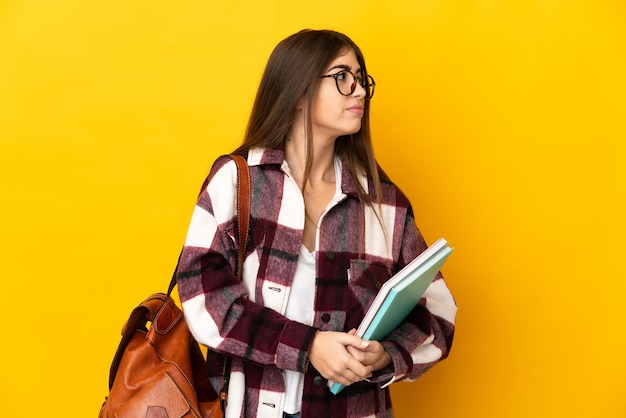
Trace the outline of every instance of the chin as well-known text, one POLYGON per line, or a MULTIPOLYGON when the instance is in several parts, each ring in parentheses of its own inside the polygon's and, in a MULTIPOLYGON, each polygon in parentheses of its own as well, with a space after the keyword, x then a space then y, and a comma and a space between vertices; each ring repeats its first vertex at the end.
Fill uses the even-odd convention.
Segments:
POLYGON ((346 127, 345 132, 341 135, 351 135, 356 133, 360 131, 361 129, 361 124, 360 122, 357 124, 355 124, 351 127, 346 127))

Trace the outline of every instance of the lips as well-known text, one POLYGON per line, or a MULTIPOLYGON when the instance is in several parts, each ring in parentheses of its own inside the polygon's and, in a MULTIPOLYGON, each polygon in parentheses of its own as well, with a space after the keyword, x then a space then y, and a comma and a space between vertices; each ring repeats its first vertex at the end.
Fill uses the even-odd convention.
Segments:
POLYGON ((349 106, 348 111, 359 114, 363 114, 364 112, 364 107, 360 105, 356 105, 351 107, 350 108, 349 106))

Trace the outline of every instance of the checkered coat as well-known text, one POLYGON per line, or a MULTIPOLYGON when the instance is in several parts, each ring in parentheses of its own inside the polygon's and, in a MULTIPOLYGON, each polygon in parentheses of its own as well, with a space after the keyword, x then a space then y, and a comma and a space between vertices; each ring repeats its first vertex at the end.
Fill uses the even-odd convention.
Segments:
POLYGON ((361 182, 368 191, 366 178, 353 179, 343 163, 341 181, 342 194, 321 217, 316 243, 316 291, 314 297, 314 320, 311 326, 289 320, 284 316, 302 239, 305 217, 303 197, 289 170, 282 149, 252 150, 247 155, 251 179, 251 222, 243 273, 243 281, 237 280, 236 271, 238 245, 236 219, 236 165, 230 158, 222 157, 215 162, 204 185, 193 212, 179 268, 179 293, 187 322, 197 340, 210 348, 207 365, 213 387, 220 388, 222 377, 223 352, 233 357, 228 399, 227 417, 282 417, 285 388, 282 369, 294 370, 306 374, 301 413, 303 418, 388 417, 393 415, 387 385, 394 381, 415 379, 448 355, 453 336, 456 305, 440 274, 431 285, 420 303, 403 323, 382 343, 392 358, 392 365, 375 373, 371 381, 352 384, 337 395, 331 394, 324 379, 309 362, 308 353, 316 330, 347 331, 358 326, 381 284, 426 248, 425 241, 416 227, 409 201, 394 184, 383 183, 383 206, 363 206, 357 198, 355 180, 361 182), (384 222, 384 231, 378 219, 384 222))

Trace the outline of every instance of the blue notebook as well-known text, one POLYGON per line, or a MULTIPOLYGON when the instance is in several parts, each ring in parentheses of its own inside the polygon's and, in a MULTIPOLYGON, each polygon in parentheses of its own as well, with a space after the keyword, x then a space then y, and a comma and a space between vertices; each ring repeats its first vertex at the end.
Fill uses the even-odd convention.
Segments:
MULTIPOLYGON (((386 282, 381 288, 357 330, 356 335, 367 340, 382 340, 403 322, 408 315, 419 302, 424 293, 444 264, 453 249, 445 239, 441 238, 432 245, 386 282)), ((329 382, 330 389, 333 394, 339 393, 345 386, 339 383, 329 382)))

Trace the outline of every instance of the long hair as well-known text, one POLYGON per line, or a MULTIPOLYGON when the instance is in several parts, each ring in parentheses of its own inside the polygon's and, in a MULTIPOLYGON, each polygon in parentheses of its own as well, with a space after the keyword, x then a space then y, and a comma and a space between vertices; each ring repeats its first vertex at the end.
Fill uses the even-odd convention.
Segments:
MULTIPOLYGON (((309 175, 312 163, 312 132, 311 111, 313 98, 321 78, 330 63, 339 55, 347 49, 352 49, 361 68, 362 76, 366 78, 367 72, 363 54, 357 45, 347 36, 338 32, 327 30, 312 30, 306 29, 288 37, 277 45, 271 54, 262 77, 242 145, 233 152, 242 153, 254 148, 282 148, 294 122, 298 105, 304 104, 306 131, 306 153, 305 180, 309 175)), ((374 187, 374 199, 379 203, 381 198, 381 180, 388 180, 387 176, 378 165, 375 159, 372 146, 369 122, 370 101, 366 98, 360 130, 356 133, 339 137, 335 143, 335 152, 348 166, 349 170, 355 181, 359 198, 363 203, 372 204, 372 198, 356 179, 359 174, 364 174, 374 187)))

